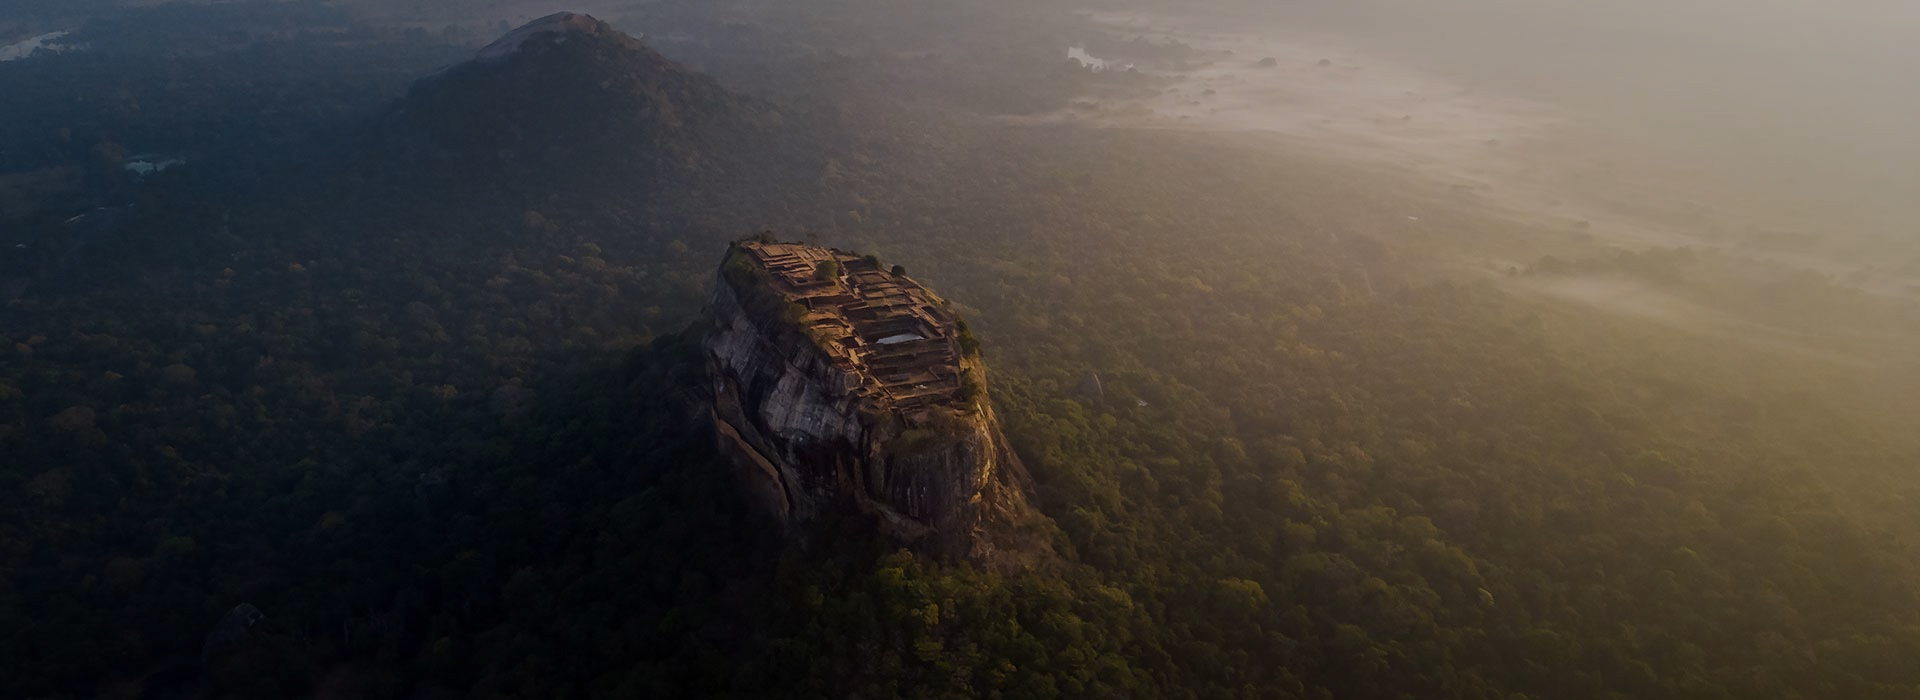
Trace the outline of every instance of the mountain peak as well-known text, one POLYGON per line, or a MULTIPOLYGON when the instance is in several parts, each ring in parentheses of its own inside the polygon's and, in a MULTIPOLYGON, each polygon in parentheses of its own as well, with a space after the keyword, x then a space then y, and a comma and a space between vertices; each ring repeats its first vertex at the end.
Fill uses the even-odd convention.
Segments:
POLYGON ((598 36, 614 32, 609 25, 589 15, 570 12, 559 12, 532 21, 504 35, 479 51, 472 60, 479 62, 492 62, 506 59, 519 51, 529 42, 544 35, 559 34, 557 40, 564 41, 566 35, 598 36))
POLYGON ((766 123, 778 119, 773 111, 727 90, 711 77, 692 71, 591 15, 563 12, 537 19, 500 37, 470 59, 419 80, 390 114, 382 147, 389 156, 430 166, 421 172, 493 178, 517 188, 589 183, 631 185, 630 175, 649 180, 720 170, 766 123))

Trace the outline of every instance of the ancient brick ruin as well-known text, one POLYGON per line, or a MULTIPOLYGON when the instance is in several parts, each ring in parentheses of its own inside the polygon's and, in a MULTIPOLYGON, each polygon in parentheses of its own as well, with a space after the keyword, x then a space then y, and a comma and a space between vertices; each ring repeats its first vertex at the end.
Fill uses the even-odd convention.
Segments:
POLYGON ((910 419, 932 407, 961 404, 964 379, 958 321, 948 310, 948 302, 906 277, 881 268, 875 260, 835 249, 799 244, 745 241, 738 247, 755 266, 767 273, 767 284, 799 309, 798 325, 807 330, 837 366, 860 383, 849 391, 910 419))

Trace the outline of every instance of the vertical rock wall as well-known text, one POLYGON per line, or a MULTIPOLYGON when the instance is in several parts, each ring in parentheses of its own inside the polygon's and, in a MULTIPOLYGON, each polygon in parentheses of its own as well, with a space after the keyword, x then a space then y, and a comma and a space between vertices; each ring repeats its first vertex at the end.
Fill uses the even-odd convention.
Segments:
POLYGON ((982 556, 995 548, 986 533, 994 514, 1028 513, 1024 493, 1025 473, 1001 433, 989 402, 983 398, 969 409, 938 409, 911 421, 857 394, 862 379, 839 366, 796 324, 782 318, 778 302, 723 275, 717 276, 707 315, 710 331, 705 341, 716 432, 743 485, 767 510, 795 529, 833 514, 870 518, 885 532, 916 548, 947 556, 982 556))

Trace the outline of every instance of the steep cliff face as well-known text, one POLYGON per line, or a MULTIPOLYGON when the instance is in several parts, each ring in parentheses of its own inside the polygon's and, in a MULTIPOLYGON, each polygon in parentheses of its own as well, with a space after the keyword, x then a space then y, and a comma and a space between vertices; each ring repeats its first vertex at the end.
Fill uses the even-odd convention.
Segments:
POLYGON ((713 420, 722 445, 756 499, 790 526, 798 527, 834 515, 869 518, 898 540, 939 555, 992 558, 1008 548, 1021 548, 1019 530, 1033 518, 1024 497, 1026 475, 999 428, 985 389, 984 369, 960 325, 937 296, 865 259, 817 247, 746 244, 734 247, 716 280, 707 315, 711 329, 705 343, 713 395, 713 420), (818 272, 830 262, 833 274, 818 272))

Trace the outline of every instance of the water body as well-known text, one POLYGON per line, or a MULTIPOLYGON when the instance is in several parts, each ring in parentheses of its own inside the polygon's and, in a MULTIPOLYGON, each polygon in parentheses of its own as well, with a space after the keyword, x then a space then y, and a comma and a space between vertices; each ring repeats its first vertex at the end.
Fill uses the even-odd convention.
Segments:
POLYGON ((37 51, 43 49, 53 52, 61 52, 71 49, 56 42, 70 33, 66 31, 56 31, 29 38, 15 43, 0 47, 0 62, 12 61, 30 57, 37 51))
POLYGON ((155 154, 141 154, 130 157, 123 167, 127 171, 142 176, 164 171, 170 168, 186 164, 186 160, 180 157, 155 154))
POLYGON ((1111 61, 1093 56, 1082 47, 1074 46, 1067 49, 1066 54, 1068 59, 1076 61, 1085 67, 1098 72, 1117 69, 1123 70, 1134 66, 1130 65, 1119 65, 1111 61))

